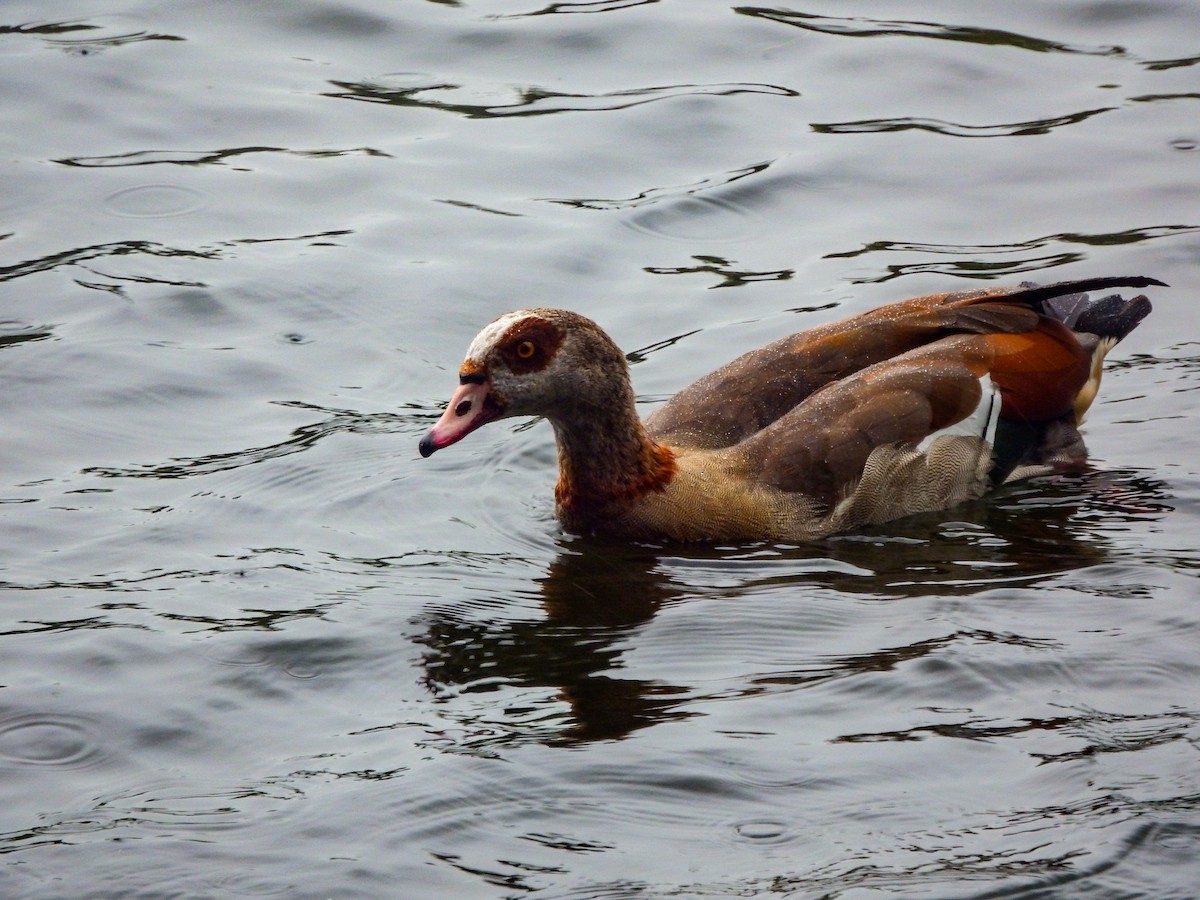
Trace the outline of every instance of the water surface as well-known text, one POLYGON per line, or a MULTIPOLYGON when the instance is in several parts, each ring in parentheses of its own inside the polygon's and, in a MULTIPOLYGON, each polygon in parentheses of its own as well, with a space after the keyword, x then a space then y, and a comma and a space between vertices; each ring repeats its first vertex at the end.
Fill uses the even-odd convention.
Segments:
POLYGON ((757 7, 698 0, 195 3, 11 2, 0 9, 5 175, 0 200, 0 585, 0 892, 6 897, 1192 897, 1200 877, 1200 606, 1197 271, 1200 254, 1200 14, 1188 4, 1090 2, 1020 5, 850 3, 757 7), (577 539, 553 522, 554 451, 548 427, 497 425, 426 461, 415 446, 451 393, 464 348, 482 324, 511 307, 565 305, 598 319, 628 352, 644 410, 736 354, 785 333, 918 293, 1021 281, 1138 274, 1163 279, 1154 314, 1117 350, 1089 426, 1091 471, 1019 485, 988 501, 810 545, 653 546, 577 539))

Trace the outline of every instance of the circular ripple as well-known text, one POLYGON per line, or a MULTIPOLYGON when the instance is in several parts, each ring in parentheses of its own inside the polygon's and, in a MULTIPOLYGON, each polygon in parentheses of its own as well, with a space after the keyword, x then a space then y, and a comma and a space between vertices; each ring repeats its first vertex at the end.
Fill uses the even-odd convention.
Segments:
POLYGON ((177 185, 162 183, 153 183, 121 189, 104 198, 104 207, 110 214, 132 218, 152 218, 184 215, 198 210, 207 205, 207 198, 198 191, 177 185))
POLYGON ((73 717, 38 713, 31 713, 0 719, 0 766, 36 766, 78 768, 93 764, 101 756, 99 747, 91 735, 89 723, 73 717))
POLYGON ((230 875, 222 879, 211 882, 212 886, 218 889, 223 896, 263 896, 292 895, 296 892, 297 887, 294 883, 284 882, 258 876, 252 873, 239 872, 230 875))
POLYGON ((788 831, 786 824, 778 821, 765 819, 748 821, 737 824, 734 829, 737 836, 748 841, 761 842, 777 842, 787 837, 788 831))
POLYGON ((60 32, 43 37, 46 43, 62 46, 102 45, 126 42, 140 38, 148 34, 146 23, 136 16, 127 14, 101 14, 74 21, 42 23, 40 27, 58 26, 60 32))
POLYGON ((765 231, 763 220, 748 210, 726 199, 711 197, 691 196, 676 199, 669 203, 641 210, 627 220, 628 225, 636 230, 655 236, 688 243, 716 242, 720 243, 748 241, 760 236, 765 231))
POLYGON ((373 86, 385 90, 401 91, 427 88, 441 81, 430 73, 401 71, 403 72, 389 72, 373 76, 368 79, 368 83, 373 86))

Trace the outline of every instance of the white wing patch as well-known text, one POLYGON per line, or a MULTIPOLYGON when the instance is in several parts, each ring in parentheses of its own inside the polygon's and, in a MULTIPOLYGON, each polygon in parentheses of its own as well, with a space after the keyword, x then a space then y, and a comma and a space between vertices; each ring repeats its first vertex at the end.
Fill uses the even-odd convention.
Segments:
POLYGON ((983 439, 993 447, 1002 401, 999 389, 987 373, 980 378, 981 390, 980 400, 974 411, 958 422, 929 434, 917 446, 918 451, 927 451, 931 444, 941 437, 953 435, 964 435, 983 439))

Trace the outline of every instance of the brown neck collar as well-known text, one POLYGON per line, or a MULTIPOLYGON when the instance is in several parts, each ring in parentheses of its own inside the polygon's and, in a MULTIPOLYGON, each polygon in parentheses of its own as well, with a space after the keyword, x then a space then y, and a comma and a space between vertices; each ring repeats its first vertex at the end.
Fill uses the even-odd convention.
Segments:
POLYGON ((655 443, 646 433, 640 421, 635 417, 623 430, 610 424, 570 429, 556 425, 559 455, 559 479, 554 492, 559 515, 565 523, 587 529, 591 523, 620 513, 644 495, 665 490, 675 473, 677 465, 674 452, 667 446, 655 443))

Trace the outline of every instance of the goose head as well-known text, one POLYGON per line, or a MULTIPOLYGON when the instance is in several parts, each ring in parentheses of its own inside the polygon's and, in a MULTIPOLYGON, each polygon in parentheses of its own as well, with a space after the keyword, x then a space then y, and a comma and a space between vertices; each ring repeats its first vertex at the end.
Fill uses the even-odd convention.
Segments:
POLYGON ((625 356, 596 323, 576 313, 555 309, 529 309, 506 313, 482 329, 471 343, 459 371, 459 384, 442 416, 420 441, 419 452, 425 457, 456 442, 489 422, 515 416, 543 416, 550 420, 558 434, 609 419, 613 410, 632 410, 634 401, 625 356))

